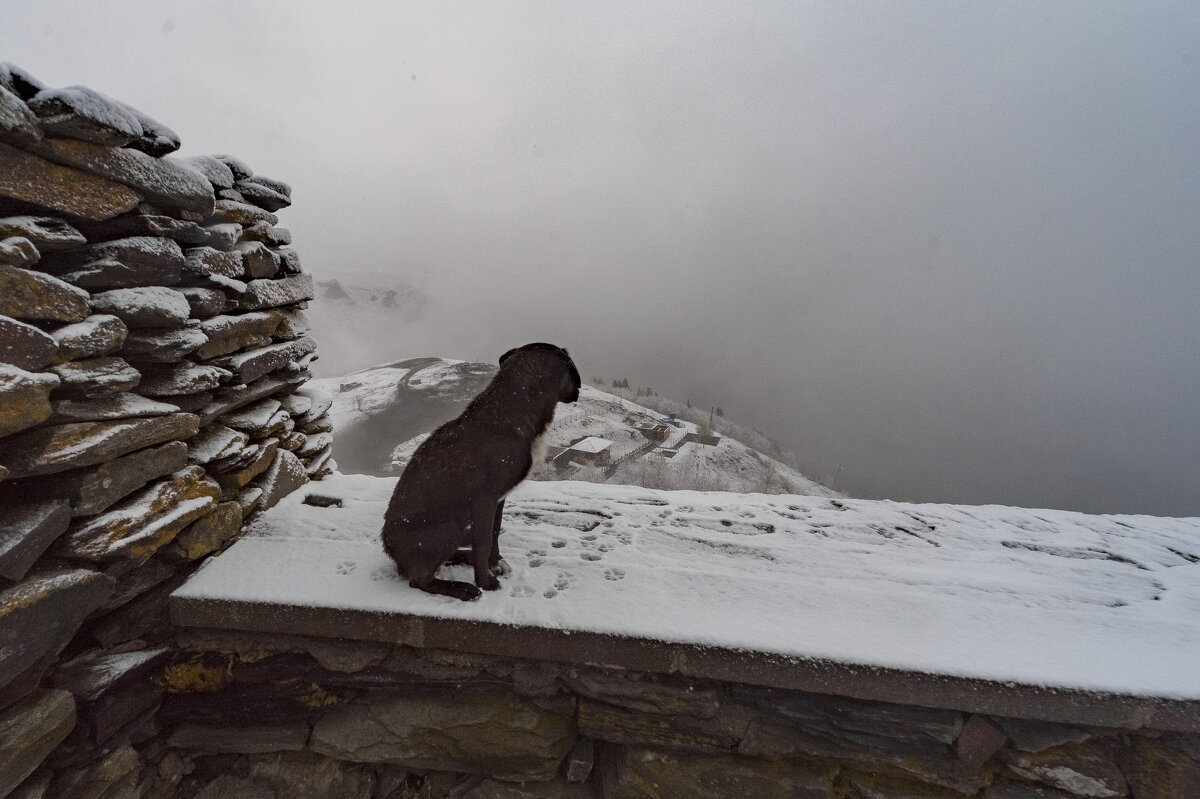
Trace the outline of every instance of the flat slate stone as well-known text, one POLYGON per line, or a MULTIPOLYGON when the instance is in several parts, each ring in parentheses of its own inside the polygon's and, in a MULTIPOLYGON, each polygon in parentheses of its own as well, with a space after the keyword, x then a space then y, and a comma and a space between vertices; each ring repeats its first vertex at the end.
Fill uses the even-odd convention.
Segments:
POLYGON ((261 488, 263 493, 259 500, 257 509, 261 512, 273 507, 286 496, 306 484, 309 480, 304 464, 291 452, 284 450, 278 450, 272 463, 264 475, 251 484, 256 487, 261 488))
POLYGON ((104 220, 132 210, 142 201, 142 196, 134 190, 120 183, 70 167, 57 164, 0 142, 0 196, 12 198, 23 202, 85 219, 104 220))
POLYGON ((236 251, 224 251, 208 246, 188 248, 185 253, 185 267, 188 272, 201 276, 218 275, 231 278, 241 278, 245 273, 241 254, 236 251))
POLYGON ((234 176, 231 169, 212 155, 200 155, 198 156, 178 157, 171 160, 186 168, 192 169, 206 178, 215 189, 232 189, 234 182, 234 176))
MULTIPOLYGON (((73 517, 87 516, 101 512, 150 481, 186 468, 188 461, 188 446, 182 441, 173 441, 161 445, 145 448, 94 466, 59 473, 50 481, 37 481, 21 491, 27 495, 40 498, 60 497, 69 500, 73 517)), ((0 498, 4 495, 4 487, 0 485, 0 498)))
POLYGON ((116 289, 99 293, 91 298, 91 307, 95 312, 116 315, 130 328, 141 327, 175 328, 183 326, 190 315, 190 307, 181 294, 169 288, 160 286, 116 289))
POLYGON ((218 223, 202 228, 206 237, 204 244, 223 251, 229 251, 233 249, 238 241, 242 230, 241 225, 230 223, 218 223))
POLYGON ((264 220, 253 223, 243 229, 241 236, 243 241, 250 242, 259 242, 272 247, 286 246, 292 244, 292 237, 290 231, 285 228, 279 228, 264 220))
POLYGON ((133 115, 141 126, 143 131, 142 135, 125 146, 156 158, 160 158, 174 152, 180 148, 181 142, 179 137, 173 130, 162 123, 148 116, 139 110, 125 103, 121 103, 129 113, 133 115))
MULTIPOLYGON (((0 364, 0 436, 8 436, 46 421, 51 415, 50 394, 58 386, 61 380, 55 375, 41 372, 32 372, 6 364, 0 364)), ((0 462, 5 461, 4 457, 0 454, 0 462)))
POLYGON ((35 115, 21 98, 3 86, 0 86, 0 139, 20 146, 35 143, 43 138, 43 133, 35 115))
POLYGON ((192 522, 212 512, 217 506, 221 491, 200 466, 189 466, 136 492, 105 512, 77 521, 66 534, 59 539, 57 549, 63 556, 97 562, 105 562, 124 558, 142 564, 192 522))
POLYGON ((97 358, 69 362, 53 366, 49 370, 60 378, 61 384, 56 390, 56 398, 67 399, 97 399, 114 394, 126 392, 138 385, 141 380, 141 373, 122 358, 113 356, 103 356, 97 358))
POLYGON ((275 394, 290 393, 302 385, 306 381, 298 378, 280 378, 273 375, 268 375, 248 384, 222 387, 218 389, 213 400, 196 412, 200 416, 201 424, 206 424, 223 415, 242 408, 258 400, 275 394))
POLYGON ((81 248, 44 257, 38 265, 38 269, 58 276, 66 282, 92 290, 141 286, 168 286, 180 283, 185 258, 179 244, 171 239, 151 236, 134 236, 94 244, 81 248))
POLYGON ((122 419, 160 416, 177 413, 181 410, 177 405, 153 400, 131 393, 120 393, 90 400, 51 400, 52 414, 48 421, 53 424, 61 424, 71 422, 108 421, 122 419))
POLYGON ((202 393, 216 388, 231 375, 228 371, 215 366, 197 365, 187 360, 171 364, 163 364, 161 370, 146 371, 144 366, 142 382, 139 387, 139 392, 149 397, 166 397, 202 393))
POLYGON ((187 245, 200 245, 206 243, 208 236, 204 229, 196 222, 158 214, 133 212, 103 222, 79 223, 79 230, 87 236, 87 240, 96 243, 133 237, 149 236, 166 238, 187 245))
POLYGON ((53 680, 54 687, 71 692, 81 702, 94 702, 114 689, 134 680, 150 677, 150 672, 168 661, 172 650, 167 645, 151 648, 114 653, 101 650, 91 650, 60 665, 56 670, 53 680))
POLYGON ((207 319, 220 314, 224 311, 228 303, 225 293, 218 289, 188 286, 176 289, 187 301, 191 310, 191 319, 207 319))
POLYGON ((143 130, 136 117, 121 103, 89 88, 80 85, 54 89, 44 89, 27 102, 48 135, 66 137, 109 147, 121 147, 142 136, 143 130))
POLYGON ((29 239, 18 236, 14 236, 0 242, 0 264, 20 268, 33 267, 40 259, 40 253, 29 239))
POLYGON ((72 639, 84 619, 103 604, 113 590, 113 580, 95 571, 84 569, 55 569, 35 572, 17 583, 0 591, 0 650, 6 654, 0 661, 0 686, 6 685, 14 678, 47 655, 54 655, 72 639))
POLYGON ((242 225, 252 225, 259 222, 266 222, 271 225, 278 224, 278 216, 266 210, 250 204, 229 199, 217 199, 211 219, 218 222, 230 222, 242 225))
POLYGON ((127 337, 128 329, 124 322, 116 316, 108 314, 93 314, 80 321, 54 330, 51 335, 57 346, 57 351, 52 359, 51 363, 63 363, 108 354, 119 350, 127 337))
POLYGON ((69 692, 58 690, 47 690, 30 696, 0 714, 0 796, 7 796, 31 775, 60 743, 70 734, 76 723, 75 701, 69 692))
POLYGON ((163 330, 148 328, 135 329, 127 338, 120 353, 132 360, 165 363, 179 361, 185 356, 195 351, 208 342, 208 336, 197 326, 190 326, 163 330))
POLYGON ((62 499, 38 500, 5 497, 7 485, 0 483, 0 576, 9 580, 20 580, 55 539, 65 531, 70 521, 71 509, 69 502, 62 499))
POLYGON ((237 501, 221 502, 214 512, 195 521, 175 537, 170 550, 175 556, 188 561, 196 560, 221 548, 241 532, 243 519, 242 509, 237 501))
POLYGON ((88 293, 49 275, 33 271, 0 264, 0 314, 14 319, 51 322, 79 322, 89 316, 88 293))
POLYGON ((311 331, 312 327, 312 322, 303 310, 296 308, 282 309, 282 316, 280 324, 275 333, 276 339, 292 339, 297 338, 311 331))
POLYGON ((233 428, 243 430, 253 435, 263 435, 269 427, 274 416, 281 408, 281 403, 277 400, 270 397, 252 405, 221 417, 221 422, 233 428))
POLYGON ((271 212, 277 211, 292 205, 289 197, 253 177, 240 180, 234 183, 234 189, 240 193, 246 201, 271 212))
POLYGON ((66 249, 72 249, 85 245, 87 240, 81 232, 60 218, 43 216, 19 216, 0 219, 0 240, 16 236, 23 237, 31 241, 40 253, 46 254, 66 249))
POLYGON ((48 138, 35 145, 29 145, 26 149, 50 161, 108 179, 132 188, 154 205, 164 208, 181 208, 208 216, 214 208, 215 198, 211 185, 205 178, 193 170, 182 167, 170 160, 159 159, 134 149, 108 147, 83 141, 48 138))
POLYGON ((192 463, 204 464, 230 457, 241 451, 249 443, 249 436, 245 433, 217 423, 207 425, 188 441, 189 459, 192 463))
POLYGON ((49 364, 59 347, 53 337, 36 327, 5 316, 0 316, 0 363, 6 363, 27 370, 38 370, 49 364))
POLYGON ((252 280, 247 283, 247 290, 239 299, 239 307, 245 310, 252 310, 289 305, 314 298, 311 275, 301 274, 277 279, 266 279, 252 280))
POLYGON ((30 73, 19 66, 10 62, 0 62, 0 85, 16 94, 23 100, 28 100, 35 96, 42 89, 46 88, 44 84, 30 73))
POLYGON ((260 311, 240 314, 216 316, 203 321, 200 328, 208 337, 209 341, 198 350, 197 354, 201 359, 206 360, 256 345, 260 346, 269 343, 283 316, 277 311, 260 311))
POLYGON ((213 364, 232 372, 237 383, 249 383, 315 350, 316 342, 313 338, 306 336, 295 340, 264 346, 214 360, 213 364))
POLYGON ((82 422, 45 427, 17 434, 6 440, 4 449, 0 454, 0 462, 10 470, 10 478, 49 474, 97 464, 136 450, 173 440, 189 438, 198 431, 198 419, 194 414, 179 413, 155 417, 99 422, 82 422))
POLYGON ((248 278, 254 279, 263 278, 271 278, 278 272, 281 264, 279 257, 261 241, 238 242, 236 249, 241 258, 244 274, 248 278))
MULTIPOLYGON (((253 445, 255 450, 254 455, 245 466, 236 470, 214 475, 214 479, 222 487, 224 496, 236 496, 239 489, 243 488, 259 475, 266 471, 274 462, 278 449, 278 439, 270 438, 260 444, 253 445)), ((243 452, 249 452, 249 448, 243 452)))

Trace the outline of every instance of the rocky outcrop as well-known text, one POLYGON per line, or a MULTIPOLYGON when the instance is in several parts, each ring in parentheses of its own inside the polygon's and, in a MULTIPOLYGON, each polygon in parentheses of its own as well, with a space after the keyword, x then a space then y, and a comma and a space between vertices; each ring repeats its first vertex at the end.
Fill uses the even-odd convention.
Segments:
POLYGON ((49 88, 13 64, 0 64, 0 765, 0 796, 138 796, 147 781, 132 743, 150 727, 165 692, 157 677, 170 648, 165 598, 203 559, 237 539, 250 515, 329 470, 324 399, 300 392, 318 351, 302 320, 313 286, 275 212, 290 205, 290 186, 259 175, 231 156, 171 157, 181 144, 175 132, 136 109, 85 87, 49 88), (267 418, 252 426, 238 421, 258 403, 271 403, 267 418))

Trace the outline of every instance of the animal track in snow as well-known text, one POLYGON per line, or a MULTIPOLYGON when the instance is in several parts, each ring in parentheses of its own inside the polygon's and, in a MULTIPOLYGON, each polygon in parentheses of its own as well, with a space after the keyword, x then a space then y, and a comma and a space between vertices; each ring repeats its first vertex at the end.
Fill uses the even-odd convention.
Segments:
POLYGON ((624 570, 619 568, 609 568, 611 569, 606 569, 604 575, 606 580, 615 581, 623 579, 625 575, 624 570))
POLYGON ((580 556, 583 560, 593 562, 601 560, 601 555, 590 551, 580 552, 580 556))
POLYGON ((337 564, 335 568, 336 573, 340 575, 348 575, 353 573, 357 568, 357 563, 353 561, 344 561, 337 564))
POLYGON ((524 585, 518 585, 511 587, 510 596, 517 598, 526 598, 531 597, 537 592, 532 586, 524 585))

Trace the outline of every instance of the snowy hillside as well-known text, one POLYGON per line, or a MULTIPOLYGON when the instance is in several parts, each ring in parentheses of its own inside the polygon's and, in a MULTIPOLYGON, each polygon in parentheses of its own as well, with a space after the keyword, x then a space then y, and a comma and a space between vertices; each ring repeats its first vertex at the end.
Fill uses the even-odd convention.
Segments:
MULTIPOLYGON (((679 489, 840 496, 785 464, 727 435, 708 435, 694 422, 670 419, 659 412, 585 384, 577 404, 560 405, 547 439, 550 449, 548 462, 530 476, 537 480, 569 479, 671 490, 679 489)), ((494 365, 419 357, 312 383, 334 397, 333 414, 336 432, 334 456, 343 472, 382 475, 398 475, 425 434, 457 414, 494 374, 494 365)))

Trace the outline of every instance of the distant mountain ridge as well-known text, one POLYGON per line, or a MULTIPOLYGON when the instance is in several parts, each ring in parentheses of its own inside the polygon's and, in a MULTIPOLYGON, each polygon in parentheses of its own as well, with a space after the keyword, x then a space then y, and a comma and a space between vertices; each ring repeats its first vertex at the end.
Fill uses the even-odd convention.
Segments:
MULTIPOLYGON (((758 448, 781 455, 777 446, 762 434, 723 417, 714 417, 711 437, 705 423, 685 418, 688 405, 658 396, 641 398, 656 401, 657 409, 585 384, 577 403, 559 406, 546 440, 550 446, 547 463, 529 476, 537 480, 573 479, 599 483, 629 484, 668 490, 685 489, 836 497, 842 495, 804 476, 792 466, 758 448), (584 453, 571 448, 586 440, 584 453), (750 438, 758 447, 739 440, 739 436, 750 438)), ((412 358, 366 369, 340 377, 311 381, 334 398, 332 410, 336 431, 334 455, 342 472, 381 475, 398 475, 421 440, 438 425, 455 416, 485 386, 497 369, 494 365, 435 358, 412 358)), ((701 413, 691 408, 693 418, 701 413)))

